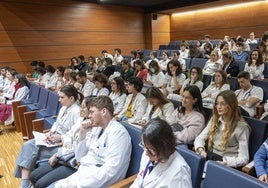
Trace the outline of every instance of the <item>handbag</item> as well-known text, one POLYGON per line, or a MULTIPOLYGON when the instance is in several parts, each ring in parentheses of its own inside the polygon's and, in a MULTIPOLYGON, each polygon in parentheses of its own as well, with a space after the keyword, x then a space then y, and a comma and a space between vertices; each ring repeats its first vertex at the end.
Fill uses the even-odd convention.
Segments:
POLYGON ((182 131, 184 129, 183 126, 178 123, 174 123, 170 125, 172 129, 173 132, 182 131))
POLYGON ((73 152, 72 152, 62 155, 57 156, 57 160, 54 162, 57 164, 59 164, 70 167, 75 168, 77 167, 77 162, 75 157, 75 153, 73 152))

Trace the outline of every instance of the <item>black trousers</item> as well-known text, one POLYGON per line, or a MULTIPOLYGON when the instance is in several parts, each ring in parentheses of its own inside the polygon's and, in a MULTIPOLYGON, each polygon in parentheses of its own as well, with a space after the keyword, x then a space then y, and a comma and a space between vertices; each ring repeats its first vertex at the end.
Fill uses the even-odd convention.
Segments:
POLYGON ((35 188, 42 188, 47 187, 54 182, 67 177, 71 175, 77 171, 77 169, 76 169, 62 165, 56 165, 53 167, 51 167, 49 163, 46 163, 40 166, 31 173, 30 178, 30 179, 32 183, 35 188))

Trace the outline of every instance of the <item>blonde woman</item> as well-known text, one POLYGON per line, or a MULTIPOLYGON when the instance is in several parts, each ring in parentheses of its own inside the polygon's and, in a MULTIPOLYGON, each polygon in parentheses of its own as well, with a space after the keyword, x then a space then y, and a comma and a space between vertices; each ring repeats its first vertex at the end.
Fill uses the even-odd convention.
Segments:
POLYGON ((195 140, 194 145, 196 152, 209 160, 213 160, 218 162, 224 165, 232 167, 240 167, 248 163, 249 158, 248 149, 248 145, 250 130, 250 128, 241 115, 238 106, 238 102, 236 96, 234 92, 230 90, 226 90, 219 93, 216 99, 213 109, 213 115, 208 124, 205 128, 195 140))

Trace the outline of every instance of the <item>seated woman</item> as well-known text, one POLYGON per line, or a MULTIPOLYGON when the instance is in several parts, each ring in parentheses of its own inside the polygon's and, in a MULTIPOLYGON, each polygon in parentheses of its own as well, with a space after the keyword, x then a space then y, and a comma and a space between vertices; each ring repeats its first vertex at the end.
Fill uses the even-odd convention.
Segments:
POLYGON ((200 134, 194 141, 194 146, 197 153, 210 160, 218 161, 220 163, 232 167, 240 167, 247 164, 249 159, 248 149, 248 145, 250 130, 249 126, 242 117, 239 110, 238 106, 238 102, 236 96, 234 92, 230 90, 226 90, 219 93, 216 99, 213 109, 213 115, 208 124, 200 134))
POLYGON ((216 70, 214 76, 214 80, 202 93, 203 103, 214 103, 214 101, 216 97, 221 91, 228 90, 230 89, 230 85, 229 85, 226 72, 222 70, 216 70))
POLYGON ((0 102, 0 120, 1 122, 5 122, 6 125, 11 124, 14 120, 14 118, 12 114, 12 102, 15 101, 19 101, 26 98, 28 96, 30 87, 30 84, 26 78, 23 74, 16 74, 14 80, 15 85, 14 86, 14 91, 13 98, 7 100, 4 98, 2 99, 5 99, 0 102))
POLYGON ((206 63, 203 69, 203 74, 211 75, 215 75, 214 74, 216 70, 221 70, 222 68, 222 64, 220 64, 219 59, 220 61, 218 52, 214 50, 214 51, 211 52, 210 58, 206 63))
POLYGON ((268 183, 268 137, 266 140, 260 147, 257 151, 254 156, 254 163, 257 176, 259 180, 264 182, 268 183))
POLYGON ((106 75, 102 73, 96 73, 93 77, 93 82, 95 85, 95 87, 92 93, 93 96, 97 96, 104 95, 108 96, 109 95, 109 91, 105 86, 107 85, 108 81, 108 79, 106 75))
POLYGON ((263 75, 264 70, 264 66, 263 59, 260 52, 256 49, 257 50, 252 50, 249 56, 248 61, 245 66, 244 71, 246 71, 250 73, 251 77, 251 79, 262 80, 264 79, 264 73, 263 75))
POLYGON ((161 119, 165 120, 169 123, 168 118, 172 113, 174 111, 174 107, 172 103, 167 99, 164 97, 160 89, 156 87, 150 87, 146 92, 145 96, 148 102, 148 105, 144 116, 139 124, 143 126, 147 124, 150 120, 151 119, 158 117, 161 119))
POLYGON ((192 187, 191 176, 191 169, 185 161, 183 157, 175 150, 175 138, 170 127, 164 120, 158 119, 153 119, 143 128, 142 132, 142 136, 141 146, 144 150, 141 160, 140 165, 140 169, 136 179, 130 187, 130 188, 151 187, 190 188, 192 187))
POLYGON ((121 77, 115 77, 111 82, 111 89, 112 91, 109 96, 113 102, 114 110, 114 116, 118 115, 123 109, 126 99, 127 95, 126 94, 127 92, 124 81, 121 77))
POLYGON ((123 59, 121 63, 122 63, 123 71, 121 73, 121 77, 126 81, 131 77, 134 75, 134 71, 131 66, 130 62, 126 59, 123 59))
MULTIPOLYGON (((88 107, 90 102, 92 99, 92 97, 87 97, 82 101, 81 106, 80 117, 75 124, 71 129, 63 138, 63 147, 59 148, 58 152, 51 157, 50 158, 48 162, 41 165, 37 168, 31 173, 30 178, 31 182, 35 188, 40 188, 49 186, 52 183, 60 179, 65 178, 74 173, 77 169, 72 167, 65 166, 54 162, 57 160, 57 156, 59 156, 73 152, 76 146, 76 143, 78 143, 83 140, 82 135, 85 135, 88 131, 88 119, 89 111, 88 107), (80 131, 81 128, 81 133, 80 131)), ((81 156, 84 154, 86 154, 81 151, 79 152, 81 156)), ((79 162, 80 161, 78 156, 76 156, 77 161, 79 162)))
MULTIPOLYGON (((46 141, 54 143, 60 143, 62 136, 66 134, 76 122, 80 115, 80 108, 77 103, 78 97, 78 93, 73 85, 67 85, 60 89, 59 96, 59 100, 62 106, 57 117, 57 119, 50 130, 50 131, 46 136, 46 141)), ((22 183, 21 188, 27 188, 29 184, 29 177, 31 172, 34 168, 38 160, 46 159, 50 157, 58 151, 58 147, 54 147, 38 146, 35 144, 35 139, 31 139, 23 144, 19 154, 16 161, 16 168, 14 174, 14 176, 18 178, 22 178, 22 183)))
POLYGON ((188 73, 188 77, 183 83, 182 87, 180 91, 181 96, 183 92, 185 87, 189 86, 190 85, 195 85, 199 88, 200 92, 203 90, 203 84, 204 86, 202 79, 203 81, 203 76, 202 69, 199 67, 192 67, 188 73))
POLYGON ((164 96, 166 96, 171 93, 174 93, 179 94, 180 88, 181 90, 182 85, 186 78, 185 74, 181 72, 183 71, 182 70, 179 61, 175 60, 172 60, 168 63, 167 68, 167 72, 165 75, 165 83, 163 87, 163 92, 164 96))
POLYGON ((166 72, 167 70, 167 65, 170 60, 169 58, 169 54, 168 51, 163 51, 162 54, 163 59, 161 61, 160 59, 159 65, 162 70, 166 72))
POLYGON ((128 85, 127 89, 129 94, 126 99, 126 101, 122 111, 116 116, 116 119, 123 121, 128 121, 126 122, 132 123, 137 122, 143 118, 141 117, 145 114, 146 106, 147 108, 147 103, 146 99, 143 94, 140 93, 142 89, 143 85, 143 83, 141 79, 137 77, 133 77, 128 80, 128 85))
POLYGON ((156 61, 152 60, 149 64, 149 72, 147 76, 147 80, 143 82, 145 83, 143 84, 146 84, 150 86, 153 86, 158 88, 162 88, 164 84, 165 76, 163 72, 162 72, 160 67, 158 63, 156 61))
POLYGON ((142 60, 139 59, 135 61, 134 64, 135 69, 136 69, 134 73, 134 76, 140 78, 142 81, 146 81, 147 79, 148 70, 147 69, 142 60))
POLYGON ((205 114, 203 110, 202 100, 200 91, 198 87, 194 85, 190 86, 188 86, 184 88, 184 90, 182 94, 181 106, 172 113, 172 115, 168 116, 170 120, 176 139, 176 143, 179 144, 193 144, 193 143, 195 139, 203 129, 205 126, 205 114))
POLYGON ((189 86, 190 85, 195 85, 199 88, 200 92, 203 90, 203 86, 204 84, 202 80, 203 80, 203 76, 202 69, 199 67, 192 67, 188 73, 188 78, 184 81, 181 89, 180 90, 180 95, 176 94, 170 94, 166 97, 169 99, 177 101, 181 101, 181 97, 183 93, 185 87, 189 86))
POLYGON ((14 88, 15 83, 14 80, 15 76, 17 73, 14 69, 10 68, 7 68, 6 71, 6 77, 7 79, 4 86, 0 92, 0 98, 5 101, 6 100, 12 99, 15 91, 15 86, 14 88))

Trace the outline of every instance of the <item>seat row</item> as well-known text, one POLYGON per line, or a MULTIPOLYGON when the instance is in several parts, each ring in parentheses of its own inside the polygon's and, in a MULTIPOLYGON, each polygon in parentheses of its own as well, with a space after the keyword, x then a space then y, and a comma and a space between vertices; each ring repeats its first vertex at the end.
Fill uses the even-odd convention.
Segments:
POLYGON ((29 94, 29 98, 24 100, 15 102, 11 105, 13 105, 13 110, 15 126, 17 131, 22 132, 22 134, 23 138, 28 139, 32 138, 33 137, 32 133, 33 129, 33 120, 51 117, 56 117, 61 106, 59 102, 59 98, 58 94, 40 86, 34 83, 31 83, 30 91, 29 94))

